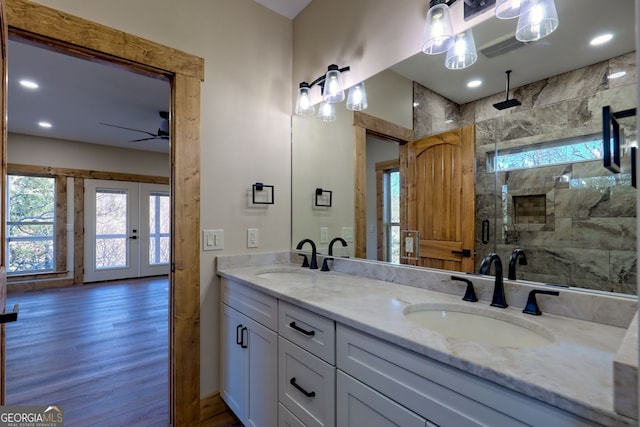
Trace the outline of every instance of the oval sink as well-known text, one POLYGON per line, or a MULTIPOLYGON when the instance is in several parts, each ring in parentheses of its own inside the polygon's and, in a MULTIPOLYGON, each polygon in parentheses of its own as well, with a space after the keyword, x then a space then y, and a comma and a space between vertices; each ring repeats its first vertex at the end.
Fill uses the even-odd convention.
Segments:
POLYGON ((406 318, 416 325, 449 337, 492 345, 519 348, 542 346, 553 343, 555 339, 550 331, 538 324, 508 313, 503 313, 482 307, 475 307, 456 304, 415 304, 405 308, 403 312, 406 318))
POLYGON ((303 271, 292 269, 272 269, 256 273, 256 277, 269 279, 282 280, 307 280, 312 276, 312 272, 303 271))

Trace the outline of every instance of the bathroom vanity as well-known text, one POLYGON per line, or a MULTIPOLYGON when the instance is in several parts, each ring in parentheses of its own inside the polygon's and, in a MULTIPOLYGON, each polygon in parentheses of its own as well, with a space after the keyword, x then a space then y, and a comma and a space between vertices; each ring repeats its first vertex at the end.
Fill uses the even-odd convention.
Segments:
POLYGON ((636 425, 638 421, 614 410, 614 393, 630 396, 631 389, 614 390, 614 357, 625 341, 636 339, 627 332, 637 306, 633 299, 564 290, 556 297, 538 296, 543 315, 532 316, 521 313, 532 285, 504 282, 509 306, 506 310, 489 306, 493 284, 492 277, 463 275, 474 283, 479 302, 462 301, 465 284, 451 279, 452 273, 349 259, 335 259, 329 272, 299 267, 297 254, 281 253, 217 258, 217 270, 221 277, 222 349, 221 396, 246 426, 362 426, 375 425, 420 426, 599 426, 636 425))

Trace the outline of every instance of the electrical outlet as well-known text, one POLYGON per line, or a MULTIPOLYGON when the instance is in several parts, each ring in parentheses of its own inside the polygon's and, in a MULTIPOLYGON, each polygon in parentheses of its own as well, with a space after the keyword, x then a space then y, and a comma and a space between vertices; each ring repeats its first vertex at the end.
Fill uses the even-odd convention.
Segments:
POLYGON ((320 238, 319 242, 322 243, 328 243, 328 227, 320 227, 320 238))
POLYGON ((247 229, 247 247, 250 248, 257 248, 259 245, 259 240, 258 231, 257 227, 252 229, 247 229))

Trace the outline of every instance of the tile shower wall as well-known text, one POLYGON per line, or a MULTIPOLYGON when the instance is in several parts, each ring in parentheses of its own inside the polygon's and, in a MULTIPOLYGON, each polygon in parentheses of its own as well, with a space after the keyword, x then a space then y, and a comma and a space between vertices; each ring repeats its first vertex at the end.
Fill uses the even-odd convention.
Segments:
MULTIPOLYGON (((498 111, 491 105, 504 99, 503 93, 460 106, 414 82, 414 100, 419 105, 414 110, 414 130, 418 137, 431 135, 472 123, 476 124, 476 244, 478 262, 495 248, 506 265, 513 248, 523 248, 529 261, 527 266, 518 266, 518 278, 548 283, 558 283, 601 290, 636 294, 636 191, 630 184, 630 161, 628 153, 622 159, 621 173, 613 174, 604 168, 601 161, 583 162, 503 172, 497 174, 487 172, 486 159, 489 152, 602 132, 601 108, 607 104, 617 111, 636 107, 636 74, 635 51, 600 63, 516 88, 511 96, 523 102, 520 107, 498 111), (481 242, 481 222, 486 219, 491 221, 490 244, 481 242), (536 206, 534 211, 525 212, 522 220, 516 220, 514 201, 522 206, 536 206), (607 78, 609 71, 627 70, 625 77, 613 80, 607 78), (539 206, 542 197, 545 207, 539 206)), ((637 140, 634 116, 622 122, 627 140, 637 140)))

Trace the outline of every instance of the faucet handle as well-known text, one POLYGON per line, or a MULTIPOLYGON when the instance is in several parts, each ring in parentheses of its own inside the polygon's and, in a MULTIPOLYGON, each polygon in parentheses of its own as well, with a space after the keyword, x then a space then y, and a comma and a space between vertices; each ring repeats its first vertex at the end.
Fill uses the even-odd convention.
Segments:
POLYGON ((542 313, 539 308, 537 302, 536 298, 536 294, 552 295, 556 296, 560 295, 558 291, 544 290, 536 290, 538 289, 530 291, 525 308, 523 309, 523 313, 533 315, 541 315, 542 313))
POLYGON ((298 255, 303 257, 303 260, 302 267, 309 267, 309 263, 308 258, 306 254, 300 254, 298 255))
POLYGON ((465 301, 473 302, 477 302, 478 300, 472 283, 471 280, 455 276, 451 276, 452 281, 453 280, 460 281, 466 283, 467 285, 464 297, 462 299, 465 301))
POLYGON ((321 269, 321 271, 330 271, 330 269, 328 265, 328 261, 330 260, 334 260, 334 258, 332 257, 324 257, 321 269))

